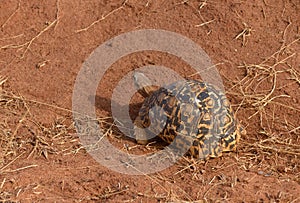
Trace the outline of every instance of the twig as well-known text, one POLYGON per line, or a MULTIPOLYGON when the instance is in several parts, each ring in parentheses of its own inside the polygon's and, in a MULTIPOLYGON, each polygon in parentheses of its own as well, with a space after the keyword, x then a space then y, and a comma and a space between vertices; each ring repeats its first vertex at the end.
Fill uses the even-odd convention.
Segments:
POLYGON ((26 152, 24 152, 20 154, 15 158, 7 164, 0 169, 1 174, 5 168, 6 168, 14 162, 26 152))
POLYGON ((238 38, 242 37, 242 46, 245 46, 247 42, 246 39, 246 37, 250 36, 252 31, 254 31, 245 23, 243 23, 245 28, 234 38, 236 39, 240 39, 238 38))
POLYGON ((123 189, 111 192, 108 193, 100 196, 97 196, 97 198, 102 198, 100 199, 104 198, 108 198, 114 195, 115 195, 125 192, 129 190, 129 188, 124 188, 126 189, 123 189))
POLYGON ((19 168, 16 169, 3 171, 3 173, 9 173, 16 172, 27 169, 39 166, 35 164, 33 165, 31 165, 19 168))
POLYGON ((6 181, 6 178, 4 178, 0 186, 0 192, 3 187, 6 181))
POLYGON ((211 20, 197 25, 194 26, 197 27, 201 27, 210 23, 214 22, 216 20, 214 19, 211 20))
POLYGON ((201 2, 199 6, 199 9, 201 9, 208 4, 207 1, 208 0, 205 0, 201 2))
POLYGON ((24 36, 23 32, 22 34, 17 35, 9 37, 1 38, 0 40, 8 40, 13 39, 24 36))
POLYGON ((59 17, 60 9, 59 4, 60 0, 57 0, 56 3, 56 18, 57 22, 55 26, 54 25, 54 30, 55 30, 59 23, 58 19, 61 17, 59 17))
POLYGON ((20 0, 19 0, 18 5, 16 9, 9 17, 1 26, 2 30, 4 27, 15 14, 19 11, 21 3, 20 0))
POLYGON ((101 15, 103 16, 99 19, 95 21, 86 27, 75 31, 75 33, 79 33, 85 31, 86 31, 92 27, 96 24, 104 20, 111 15, 120 10, 125 6, 128 0, 125 0, 120 7, 117 8, 111 11, 107 14, 105 15, 101 15))
POLYGON ((289 151, 287 150, 281 149, 277 147, 276 148, 269 146, 264 146, 260 144, 257 144, 257 146, 263 149, 271 150, 276 152, 279 153, 284 153, 294 155, 300 156, 300 152, 289 151))
POLYGON ((298 38, 294 40, 288 44, 284 46, 282 46, 279 50, 275 52, 270 56, 267 58, 262 62, 260 63, 263 64, 264 64, 272 58, 274 58, 274 56, 282 52, 284 49, 289 47, 300 40, 300 37, 298 37, 298 38))

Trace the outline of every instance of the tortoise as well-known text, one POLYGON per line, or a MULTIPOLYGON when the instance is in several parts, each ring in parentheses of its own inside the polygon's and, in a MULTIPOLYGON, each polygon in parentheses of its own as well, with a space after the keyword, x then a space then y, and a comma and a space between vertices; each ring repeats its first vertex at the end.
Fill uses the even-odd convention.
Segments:
POLYGON ((222 152, 235 151, 241 135, 244 135, 246 132, 237 120, 230 104, 224 93, 220 90, 211 84, 196 80, 183 80, 177 81, 165 87, 156 87, 151 85, 151 81, 143 73, 135 71, 133 77, 135 85, 139 92, 145 99, 134 122, 134 136, 138 144, 147 144, 150 138, 157 136, 170 145, 172 143, 175 149, 179 150, 187 146, 187 150, 190 155, 198 159, 205 159, 222 156, 222 152))

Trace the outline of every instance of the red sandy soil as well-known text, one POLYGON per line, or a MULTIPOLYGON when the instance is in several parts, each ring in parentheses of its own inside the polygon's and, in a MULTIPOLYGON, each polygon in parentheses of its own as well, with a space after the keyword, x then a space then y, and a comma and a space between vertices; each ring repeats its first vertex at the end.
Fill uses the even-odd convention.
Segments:
MULTIPOLYGON (((1 95, 1 110, 0 202, 190 202, 300 202, 300 149, 300 104, 300 54, 299 40, 300 36, 300 2, 296 0, 269 1, 265 0, 246 1, 158 0, 68 1, 70 0, 28 1, 7 0, 0 3, 0 75, 6 78, 1 95), (199 163, 187 156, 171 167, 158 173, 139 176, 131 176, 111 171, 95 161, 82 147, 72 125, 72 92, 76 77, 83 63, 96 48, 107 40, 126 32, 149 28, 173 31, 188 37, 204 49, 211 58, 221 74, 227 94, 240 121, 246 127, 247 135, 242 138, 237 152, 227 153, 222 157, 199 163)), ((191 72, 189 66, 176 57, 157 52, 141 52, 122 58, 107 71, 99 86, 96 100, 97 116, 104 117, 111 116, 110 101, 113 89, 124 75, 135 68, 150 64, 162 65, 172 68, 186 78, 191 72)), ((109 134, 111 142, 121 148, 126 145, 133 148, 134 153, 157 150, 135 145, 135 141, 126 139, 113 129, 109 134)))

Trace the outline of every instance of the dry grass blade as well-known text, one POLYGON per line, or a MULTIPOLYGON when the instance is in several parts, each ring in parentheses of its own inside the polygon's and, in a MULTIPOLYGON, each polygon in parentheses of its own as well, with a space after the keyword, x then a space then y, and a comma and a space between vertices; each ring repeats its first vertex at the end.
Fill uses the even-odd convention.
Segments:
POLYGON ((208 21, 207 21, 203 23, 196 25, 194 26, 197 27, 201 27, 205 25, 209 24, 215 21, 215 19, 213 19, 208 21))
POLYGON ((7 80, 7 78, 2 76, 0 76, 0 86, 2 86, 7 80))
POLYGON ((251 32, 253 31, 251 27, 250 27, 245 23, 243 23, 244 27, 244 28, 235 38, 235 39, 239 39, 242 38, 242 46, 245 46, 247 42, 247 39, 246 38, 250 36, 251 36, 251 32))
POLYGON ((122 189, 121 184, 118 184, 118 188, 113 189, 109 187, 106 188, 104 192, 105 193, 101 195, 97 195, 97 196, 92 198, 92 200, 106 199, 111 197, 112 196, 116 195, 121 194, 129 190, 129 187, 128 186, 124 186, 122 189))

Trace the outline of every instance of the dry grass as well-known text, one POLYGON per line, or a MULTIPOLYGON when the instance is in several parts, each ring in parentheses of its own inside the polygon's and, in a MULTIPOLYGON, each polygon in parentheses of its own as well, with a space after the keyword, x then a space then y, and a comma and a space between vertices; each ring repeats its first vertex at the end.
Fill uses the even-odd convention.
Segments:
POLYGON ((298 116, 300 112, 299 103, 294 103, 300 99, 298 94, 291 89, 299 90, 299 84, 300 74, 296 69, 297 64, 296 60, 297 54, 292 52, 293 47, 299 42, 299 38, 290 43, 282 46, 279 50, 259 64, 245 64, 239 67, 241 69, 245 71, 245 77, 238 81, 233 82, 233 87, 229 93, 240 100, 237 111, 248 112, 247 115, 251 112, 250 116, 243 121, 248 123, 248 128, 251 133, 244 137, 240 148, 240 152, 239 162, 242 168, 249 170, 256 168, 263 168, 265 173, 276 174, 282 176, 287 173, 293 174, 295 180, 300 181, 300 172, 297 164, 300 154, 300 144, 299 135, 300 129, 298 116), (290 92, 284 89, 290 88, 290 92))
MULTIPOLYGON (((73 125, 69 118, 62 117, 58 117, 51 125, 47 126, 36 120, 34 116, 31 112, 31 108, 34 108, 42 104, 27 100, 21 96, 16 95, 10 91, 7 91, 1 88, 0 99, 1 123, 0 122, 1 143, 0 166, 0 173, 8 172, 9 166, 20 157, 24 158, 25 155, 28 158, 34 155, 43 156, 47 159, 49 154, 70 153, 75 153, 79 145, 79 141, 75 134, 73 125)), ((0 85, 3 86, 5 79, 2 78, 0 85)))
POLYGON ((47 31, 58 22, 58 19, 53 20, 55 21, 49 23, 46 28, 45 28, 42 30, 35 36, 28 41, 24 42, 26 43, 16 44, 8 44, 1 47, 0 46, 0 50, 3 49, 15 49, 20 50, 24 49, 24 50, 20 57, 21 59, 24 58, 25 54, 29 51, 31 46, 35 40, 39 38, 41 35, 47 31))
MULTIPOLYGON (((73 124, 71 121, 70 117, 57 117, 51 124, 46 125, 36 119, 32 113, 32 109, 36 109, 43 103, 27 100, 22 96, 12 93, 6 85, 6 79, 0 76, 0 145, 1 149, 0 154, 0 202, 14 202, 13 200, 22 189, 17 187, 8 190, 4 189, 12 180, 6 178, 8 174, 25 171, 34 167, 38 167, 38 164, 20 165, 19 162, 25 159, 36 158, 42 158, 47 159, 52 154, 59 155, 76 154, 81 148, 78 137, 76 136, 73 124)), ((53 108, 45 104, 43 108, 53 108)))

